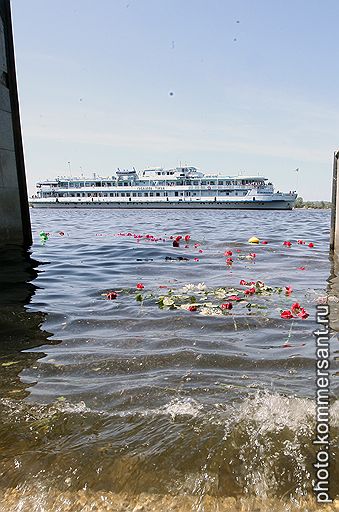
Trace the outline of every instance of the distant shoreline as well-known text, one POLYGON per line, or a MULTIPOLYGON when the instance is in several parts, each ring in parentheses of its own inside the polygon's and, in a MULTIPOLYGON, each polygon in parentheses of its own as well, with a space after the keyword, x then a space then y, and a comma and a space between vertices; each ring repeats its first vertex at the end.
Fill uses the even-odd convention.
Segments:
POLYGON ((298 197, 295 204, 295 208, 310 209, 331 209, 332 207, 332 202, 328 201, 305 201, 300 197, 298 197))

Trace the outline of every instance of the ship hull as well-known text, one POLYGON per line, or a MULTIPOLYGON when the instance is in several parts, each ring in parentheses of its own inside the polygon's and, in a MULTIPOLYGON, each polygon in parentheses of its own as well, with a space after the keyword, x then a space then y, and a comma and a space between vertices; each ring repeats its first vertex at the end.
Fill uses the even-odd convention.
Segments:
POLYGON ((65 208, 88 209, 164 209, 168 210, 175 209, 227 209, 266 210, 293 210, 295 200, 285 200, 263 201, 198 201, 158 202, 154 201, 150 202, 124 201, 119 202, 81 201, 77 202, 73 201, 47 201, 39 200, 30 202, 31 208, 65 208))

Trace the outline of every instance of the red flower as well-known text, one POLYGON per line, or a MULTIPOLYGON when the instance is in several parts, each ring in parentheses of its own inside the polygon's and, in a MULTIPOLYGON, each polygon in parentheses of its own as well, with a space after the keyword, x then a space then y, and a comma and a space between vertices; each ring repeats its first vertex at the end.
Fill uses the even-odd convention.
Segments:
POLYGON ((256 257, 256 253, 250 253, 249 256, 253 258, 255 258, 256 257))
POLYGON ((310 242, 308 245, 309 248, 313 248, 314 247, 314 243, 310 242))
POLYGON ((268 244, 268 241, 264 240, 266 241, 262 241, 262 244, 268 244))
POLYGON ((304 244, 303 240, 299 239, 298 241, 297 239, 297 243, 301 245, 304 244))
POLYGON ((226 263, 229 265, 231 265, 233 263, 233 259, 230 257, 226 259, 226 263))
POLYGON ((293 317, 293 316, 290 310, 285 310, 281 312, 281 318, 288 319, 294 318, 293 317))
POLYGON ((194 258, 194 261, 197 262, 199 261, 199 258, 194 258))
POLYGON ((301 271, 305 270, 305 267, 298 267, 297 270, 303 270, 301 271))
POLYGON ((296 314, 298 315, 297 316, 304 320, 308 318, 309 314, 304 308, 301 308, 300 312, 296 314))
POLYGON ((193 312, 196 311, 197 311, 197 306, 192 305, 188 307, 188 310, 193 312))
POLYGON ((232 256, 233 253, 231 252, 233 251, 227 250, 224 254, 224 256, 232 256))
POLYGON ((187 243, 189 241, 191 237, 189 237, 191 236, 187 234, 188 235, 185 235, 184 239, 187 243))
POLYGON ((251 295, 255 294, 256 290, 254 287, 250 287, 252 288, 248 288, 247 291, 246 289, 244 293, 247 295, 251 295))
POLYGON ((175 239, 178 243, 182 238, 182 235, 181 237, 180 235, 176 237, 175 239))
POLYGON ((137 283, 136 288, 139 289, 144 289, 144 285, 141 283, 137 283))
POLYGON ((242 300, 241 297, 240 297, 236 295, 232 295, 228 297, 228 300, 234 301, 238 301, 242 300))
POLYGON ((64 232, 63 231, 59 231, 59 235, 62 236, 64 236, 64 232))
POLYGON ((238 253, 243 251, 240 250, 242 249, 236 249, 236 253, 237 251, 238 253))
POLYGON ((291 310, 294 314, 298 314, 301 310, 302 309, 299 303, 294 303, 291 308, 291 310))
POLYGON ((187 248, 185 249, 189 248, 189 245, 185 245, 184 248, 187 248))
POLYGON ((286 295, 290 295, 292 293, 293 289, 291 286, 287 286, 286 288, 285 286, 285 291, 286 295))
POLYGON ((118 296, 116 292, 114 291, 110 291, 112 292, 107 292, 106 294, 106 298, 109 300, 113 300, 117 298, 118 296))
POLYGON ((199 253, 203 253, 203 250, 201 249, 200 248, 199 253))
POLYGON ((291 247, 292 243, 289 241, 284 241, 283 244, 284 246, 291 247))
POLYGON ((194 248, 196 248, 200 246, 202 244, 196 243, 194 244, 194 248))
POLYGON ((224 310, 231 310, 233 307, 232 303, 228 303, 230 302, 221 304, 221 309, 224 310))
POLYGON ((247 285, 247 280, 246 282, 243 278, 240 282, 240 285, 247 285))

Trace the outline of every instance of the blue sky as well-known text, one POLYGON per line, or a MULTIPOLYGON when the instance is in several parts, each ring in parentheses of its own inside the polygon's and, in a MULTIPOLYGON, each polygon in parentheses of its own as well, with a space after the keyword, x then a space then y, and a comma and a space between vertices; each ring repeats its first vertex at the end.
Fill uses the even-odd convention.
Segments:
POLYGON ((12 0, 17 70, 28 183, 31 193, 38 179, 68 174, 68 161, 73 175, 96 172, 108 176, 118 167, 135 167, 139 169, 150 165, 177 166, 180 162, 194 165, 208 172, 263 174, 270 178, 278 189, 288 191, 296 188, 305 199, 331 199, 332 152, 339 148, 339 56, 338 32, 339 4, 336 0, 144 0, 12 0))

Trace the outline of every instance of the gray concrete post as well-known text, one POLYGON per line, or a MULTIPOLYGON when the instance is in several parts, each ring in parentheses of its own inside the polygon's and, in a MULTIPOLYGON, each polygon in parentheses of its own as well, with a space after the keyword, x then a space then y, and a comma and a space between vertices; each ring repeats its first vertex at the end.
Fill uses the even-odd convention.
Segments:
POLYGON ((22 244, 28 247, 32 241, 24 162, 16 78, 14 49, 10 5, 10 0, 0 0, 0 244, 22 244))
POLYGON ((335 256, 339 256, 339 190, 338 171, 338 167, 339 151, 334 152, 333 167, 333 171, 332 194, 332 208, 331 229, 330 248, 332 252, 334 252, 335 256))

